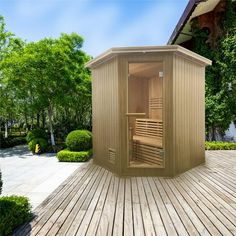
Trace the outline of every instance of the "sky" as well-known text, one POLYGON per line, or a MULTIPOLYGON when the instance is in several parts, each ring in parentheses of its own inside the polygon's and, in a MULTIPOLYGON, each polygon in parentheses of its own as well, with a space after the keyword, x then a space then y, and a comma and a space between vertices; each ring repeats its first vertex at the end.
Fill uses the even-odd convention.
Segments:
POLYGON ((112 47, 127 46, 165 45, 174 29, 189 0, 0 0, 0 15, 4 16, 7 29, 28 42, 33 41, 37 41, 46 37, 59 37, 61 32, 69 33, 76 32, 84 38, 83 50, 93 57, 112 47))

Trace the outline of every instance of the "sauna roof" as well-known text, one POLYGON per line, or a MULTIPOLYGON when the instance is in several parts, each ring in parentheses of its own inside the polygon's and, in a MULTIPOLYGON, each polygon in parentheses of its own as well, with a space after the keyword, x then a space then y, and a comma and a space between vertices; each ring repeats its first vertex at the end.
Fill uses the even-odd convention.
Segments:
POLYGON ((165 46, 152 46, 132 47, 118 47, 112 48, 86 63, 86 67, 90 68, 94 68, 103 63, 118 55, 134 54, 138 54, 159 53, 163 53, 174 52, 179 53, 202 64, 207 65, 211 65, 211 60, 210 60, 195 53, 178 45, 169 45, 165 46))

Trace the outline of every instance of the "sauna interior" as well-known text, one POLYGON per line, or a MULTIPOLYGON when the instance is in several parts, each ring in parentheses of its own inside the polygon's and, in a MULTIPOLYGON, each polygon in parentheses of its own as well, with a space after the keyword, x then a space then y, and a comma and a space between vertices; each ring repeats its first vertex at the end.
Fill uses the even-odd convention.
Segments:
POLYGON ((147 167, 164 168, 165 165, 163 151, 163 74, 163 69, 162 62, 141 62, 137 63, 129 63, 128 70, 129 70, 128 77, 128 114, 127 112, 128 120, 128 151, 128 165, 131 167, 147 167))

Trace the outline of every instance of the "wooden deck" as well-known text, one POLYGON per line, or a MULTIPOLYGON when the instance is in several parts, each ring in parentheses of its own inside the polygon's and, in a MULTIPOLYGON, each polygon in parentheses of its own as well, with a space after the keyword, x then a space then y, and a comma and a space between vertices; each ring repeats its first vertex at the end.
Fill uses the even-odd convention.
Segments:
POLYGON ((172 236, 177 235, 225 235, 236 235, 236 151, 209 151, 207 154, 206 164, 193 169, 175 178, 138 177, 124 178, 119 178, 106 170, 90 163, 79 169, 71 176, 42 203, 35 211, 36 217, 29 223, 21 227, 14 235, 44 235, 66 235, 70 236, 77 235, 81 236, 86 235, 99 235, 103 236, 108 235, 125 235, 129 236, 134 235, 168 235, 172 236))

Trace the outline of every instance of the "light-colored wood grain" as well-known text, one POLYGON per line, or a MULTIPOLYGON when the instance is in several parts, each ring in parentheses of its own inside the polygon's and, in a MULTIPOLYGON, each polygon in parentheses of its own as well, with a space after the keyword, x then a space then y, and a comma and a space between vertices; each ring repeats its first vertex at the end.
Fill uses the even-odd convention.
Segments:
POLYGON ((174 58, 174 65, 173 92, 174 90, 173 98, 174 134, 174 151, 173 156, 175 164, 175 174, 179 174, 200 164, 205 161, 205 117, 204 86, 205 81, 204 78, 205 69, 203 66, 196 64, 184 57, 176 55, 174 58))
POLYGON ((111 172, 91 163, 79 169, 53 193, 44 202, 37 210, 37 216, 29 223, 24 225, 13 234, 16 236, 63 235, 67 236, 80 235, 96 235, 100 236, 125 235, 129 236, 144 235, 207 235, 236 235, 236 193, 235 182, 236 174, 235 170, 236 162, 236 151, 209 151, 207 154, 206 164, 197 167, 173 178, 151 177, 118 177, 111 172), (225 174, 226 178, 222 178, 225 174))
POLYGON ((100 181, 101 177, 104 172, 104 170, 99 170, 95 172, 93 176, 94 177, 87 179, 91 181, 85 183, 85 185, 79 192, 78 190, 78 195, 80 200, 78 202, 78 198, 68 198, 68 201, 70 201, 70 205, 67 206, 69 207, 66 211, 66 215, 65 213, 66 218, 63 224, 57 233, 57 235, 65 235, 73 222, 78 213, 78 212, 83 205, 86 200, 88 201, 87 198, 88 195, 92 189, 93 186, 100 181))
POLYGON ((93 124, 93 151, 94 161, 99 164, 111 170, 116 171, 117 167, 116 164, 119 163, 119 139, 118 139, 120 130, 119 123, 119 107, 118 86, 117 59, 115 59, 110 61, 105 65, 99 67, 94 71, 92 73, 92 110, 93 116, 92 120, 93 124), (113 157, 114 161, 110 161, 109 149, 115 150, 116 155, 113 157))
POLYGON ((125 207, 124 216, 124 236, 130 236, 134 235, 134 227, 135 227, 133 223, 133 219, 132 204, 133 203, 132 200, 131 182, 130 178, 126 178, 125 185, 125 196, 124 209, 125 207))
POLYGON ((125 180, 124 178, 120 178, 118 192, 117 200, 116 204, 115 219, 114 218, 113 235, 116 236, 121 236, 123 235, 123 231, 124 213, 124 206, 125 188, 125 180))
MULTIPOLYGON (((210 61, 179 46, 166 47, 143 47, 113 48, 87 64, 92 69, 93 111, 93 135, 94 159, 96 163, 120 175, 135 176, 166 176, 171 177, 177 175, 198 165, 204 163, 205 159, 204 153, 205 125, 204 103, 205 87, 205 67, 211 64, 210 61), (164 160, 161 169, 159 164, 152 163, 145 160, 146 165, 133 165, 134 161, 132 158, 133 138, 134 135, 150 138, 159 138, 162 145, 164 160), (162 120, 162 127, 155 127, 150 124, 146 129, 140 124, 136 125, 139 117, 134 114, 140 114, 146 119, 158 119, 162 120), (115 150, 111 159, 109 150, 115 150)), ((143 161, 140 158, 141 154, 139 154, 139 162, 143 161)))
POLYGON ((131 180, 132 198, 132 203, 133 217, 134 231, 134 235, 140 235, 138 236, 145 235, 143 220, 142 215, 141 209, 141 205, 139 196, 138 192, 137 179, 134 177, 132 177, 131 180))
MULTIPOLYGON (((79 227, 80 228, 76 231, 76 235, 85 235, 89 226, 91 222, 91 219, 100 207, 99 205, 103 205, 103 204, 108 188, 111 178, 111 173, 106 174, 108 175, 104 175, 104 177, 100 182, 95 194, 93 194, 91 201, 88 206, 85 207, 86 212, 84 216, 82 222, 81 220, 81 225, 83 225, 83 227, 79 227)), ((78 227, 78 223, 75 219, 75 225, 78 227)))

